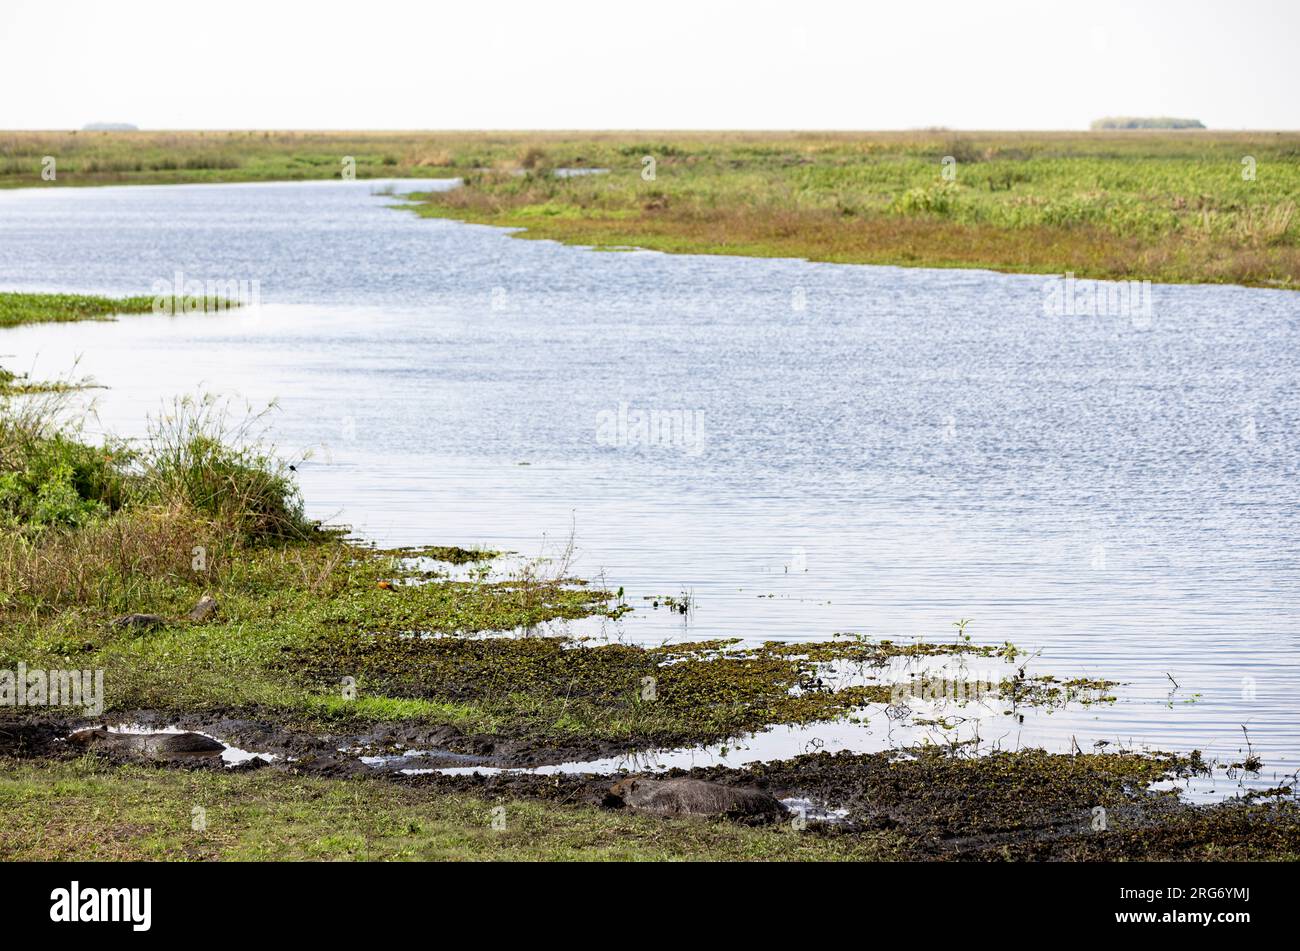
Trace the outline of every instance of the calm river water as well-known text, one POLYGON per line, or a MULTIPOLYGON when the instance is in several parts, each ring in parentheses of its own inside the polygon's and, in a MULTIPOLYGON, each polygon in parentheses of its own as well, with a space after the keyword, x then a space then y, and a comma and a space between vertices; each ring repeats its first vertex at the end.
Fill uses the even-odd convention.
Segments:
MULTIPOLYGON (((205 390, 280 407, 270 422, 283 452, 313 452, 298 472, 310 509, 382 544, 449 543, 503 547, 529 557, 558 552, 573 534, 576 572, 624 589, 637 610, 603 634, 644 643, 678 638, 827 639, 837 633, 949 639, 959 618, 977 643, 1013 643, 1038 652, 1030 670, 1123 681, 1114 707, 1066 709, 1016 727, 992 717, 980 734, 988 743, 1199 749, 1232 763, 1249 739, 1268 766, 1248 783, 1267 786, 1298 767, 1300 669, 1300 294, 1217 286, 1153 286, 1149 318, 1047 315, 1048 277, 648 253, 598 253, 396 210, 371 182, 0 191, 0 288, 143 295, 181 270, 187 279, 257 281, 262 306, 246 312, 38 326, 3 331, 4 365, 45 378, 76 369, 107 387, 95 393, 101 428, 135 436, 167 397, 205 390), (641 599, 686 591, 696 607, 686 620, 641 599), (635 422, 653 412, 661 426, 648 446, 635 422)), ((863 748, 880 744, 882 728, 845 726, 775 733, 754 742, 775 756, 810 743, 863 748)))

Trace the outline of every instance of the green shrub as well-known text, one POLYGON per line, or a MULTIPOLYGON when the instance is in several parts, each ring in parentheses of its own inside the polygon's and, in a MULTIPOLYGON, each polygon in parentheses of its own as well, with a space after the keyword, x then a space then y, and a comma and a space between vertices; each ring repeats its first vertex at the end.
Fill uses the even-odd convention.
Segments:
POLYGON ((111 452, 82 444, 61 434, 31 439, 13 438, 14 432, 0 447, 0 520, 10 527, 43 528, 56 525, 81 526, 120 507, 126 496, 126 480, 111 452))
POLYGON ((133 451, 120 446, 93 447, 82 442, 75 426, 65 425, 62 398, 55 393, 39 400, 0 396, 0 529, 14 529, 28 533, 54 527, 80 527, 125 507, 158 508, 192 515, 250 540, 267 537, 309 537, 315 529, 304 515, 302 500, 287 468, 252 430, 265 414, 250 414, 238 422, 211 397, 178 399, 170 412, 154 423, 143 447, 133 451))
POLYGON ((904 214, 924 214, 949 215, 956 209, 956 190, 954 186, 945 183, 928 187, 917 187, 906 190, 893 202, 893 208, 896 212, 904 214))

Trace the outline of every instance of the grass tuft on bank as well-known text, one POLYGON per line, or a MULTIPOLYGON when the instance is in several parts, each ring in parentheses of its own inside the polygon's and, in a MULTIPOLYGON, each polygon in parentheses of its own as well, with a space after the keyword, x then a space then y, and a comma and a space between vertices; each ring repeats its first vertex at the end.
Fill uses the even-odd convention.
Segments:
POLYGON ((259 441, 258 425, 265 413, 233 416, 231 406, 210 395, 176 400, 151 423, 148 435, 140 447, 113 440, 97 446, 81 441, 78 424, 67 420, 67 405, 60 392, 31 400, 24 394, 0 394, 0 525, 16 537, 43 536, 42 544, 57 544, 58 533, 81 529, 122 512, 122 526, 164 516, 180 521, 206 520, 218 531, 249 540, 291 536, 306 539, 316 530, 304 516, 302 502, 285 464, 259 441))

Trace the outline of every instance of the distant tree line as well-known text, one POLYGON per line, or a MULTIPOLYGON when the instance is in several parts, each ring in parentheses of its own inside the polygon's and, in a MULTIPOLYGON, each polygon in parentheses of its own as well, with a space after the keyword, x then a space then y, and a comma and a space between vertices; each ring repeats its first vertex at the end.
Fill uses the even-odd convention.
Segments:
POLYGON ((1165 129, 1203 129, 1207 127, 1199 120, 1191 119, 1160 117, 1109 117, 1096 120, 1091 123, 1091 130, 1165 129))

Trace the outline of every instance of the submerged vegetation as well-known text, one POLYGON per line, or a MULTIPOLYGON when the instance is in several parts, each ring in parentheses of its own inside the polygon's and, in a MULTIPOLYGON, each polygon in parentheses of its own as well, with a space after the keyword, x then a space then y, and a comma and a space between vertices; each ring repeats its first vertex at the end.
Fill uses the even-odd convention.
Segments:
POLYGON ((500 556, 501 552, 484 549, 469 549, 458 546, 442 546, 430 545, 399 549, 393 549, 386 553, 406 558, 424 558, 453 565, 463 565, 490 561, 500 556))
POLYGON ((1025 272, 1073 272, 1082 277, 1296 286, 1300 281, 1300 133, 1218 132, 1179 129, 1044 133, 923 131, 862 133, 511 133, 104 132, 0 134, 0 187, 109 184, 113 183, 415 177, 462 178, 466 187, 431 194, 418 208, 421 214, 527 229, 522 235, 606 248, 643 247, 670 252, 802 257, 827 262, 987 268, 1025 272), (54 181, 40 176, 47 155, 57 161, 54 181))
POLYGON ((85 387, 88 383, 61 380, 55 381, 37 381, 29 379, 26 374, 19 374, 4 368, 0 366, 0 395, 16 395, 58 392, 85 387))

